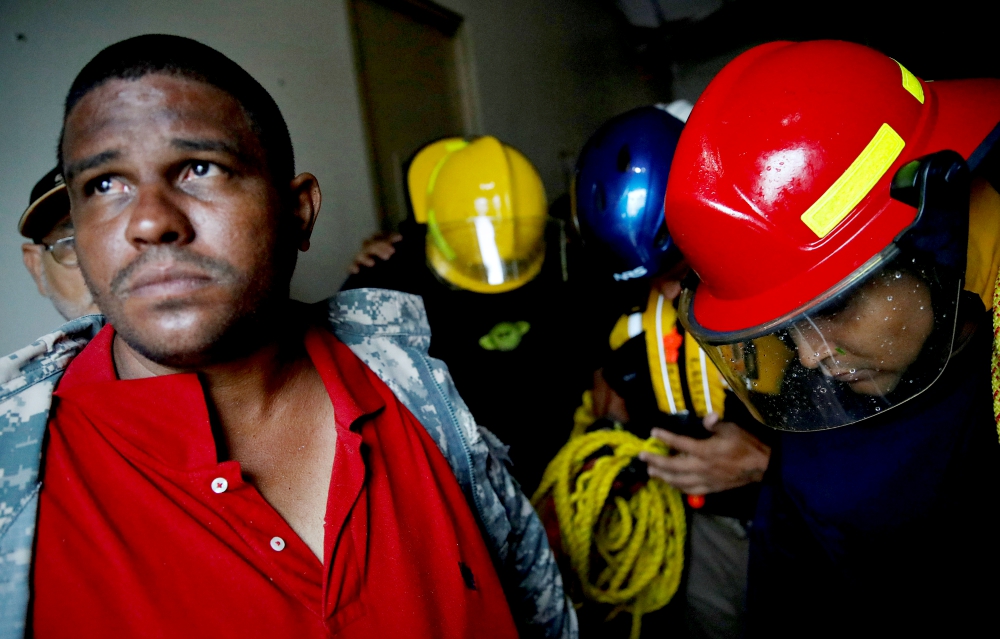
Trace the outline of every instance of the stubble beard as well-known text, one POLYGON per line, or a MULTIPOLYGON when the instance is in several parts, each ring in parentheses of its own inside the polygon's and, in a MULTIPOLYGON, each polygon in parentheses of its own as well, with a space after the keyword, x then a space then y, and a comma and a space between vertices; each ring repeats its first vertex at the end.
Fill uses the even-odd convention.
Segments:
POLYGON ((240 272, 229 264, 173 247, 159 247, 148 257, 142 255, 117 273, 106 291, 94 285, 83 262, 81 268, 84 278, 98 305, 125 344, 144 358, 163 366, 180 369, 193 369, 234 360, 249 354, 273 337, 274 325, 287 303, 290 277, 283 277, 273 261, 251 273, 240 272), (212 274, 214 285, 227 289, 229 304, 223 302, 197 320, 192 319, 198 303, 191 299, 179 298, 165 300, 154 305, 145 312, 155 314, 156 319, 148 323, 134 322, 126 310, 126 302, 129 295, 122 285, 141 263, 160 256, 167 251, 176 261, 194 263, 212 274), (179 329, 162 331, 162 327, 173 323, 190 325, 179 329))

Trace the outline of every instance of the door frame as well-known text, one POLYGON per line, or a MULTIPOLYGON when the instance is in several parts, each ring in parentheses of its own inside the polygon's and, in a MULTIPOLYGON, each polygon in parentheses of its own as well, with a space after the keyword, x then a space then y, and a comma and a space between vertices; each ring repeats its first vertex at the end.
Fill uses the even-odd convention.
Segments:
MULTIPOLYGON (((462 15, 429 0, 363 0, 375 3, 437 29, 453 39, 455 68, 459 97, 461 123, 464 137, 474 137, 482 133, 478 88, 472 54, 472 50, 465 19, 462 15)), ((392 222, 387 214, 384 199, 394 196, 388 193, 381 194, 372 124, 371 101, 368 94, 361 44, 361 33, 354 4, 359 0, 345 0, 350 28, 358 93, 367 146, 367 159, 369 178, 373 191, 373 200, 376 204, 376 223, 382 231, 393 231, 392 222)), ((405 175, 402 182, 405 190, 405 175)))

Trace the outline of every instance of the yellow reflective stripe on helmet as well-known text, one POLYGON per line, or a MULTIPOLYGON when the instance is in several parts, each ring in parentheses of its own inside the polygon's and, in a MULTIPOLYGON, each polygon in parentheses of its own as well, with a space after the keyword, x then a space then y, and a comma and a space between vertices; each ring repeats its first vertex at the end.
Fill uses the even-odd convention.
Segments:
POLYGON ((464 140, 451 140, 445 143, 445 147, 446 154, 441 157, 431 172, 428 181, 426 192, 429 197, 433 193, 437 178, 441 170, 452 153, 458 150, 465 148, 469 143, 464 140))
POLYGON ((862 152, 847 169, 800 218, 820 239, 824 237, 838 225, 861 201, 884 175, 898 157, 905 145, 904 141, 892 128, 889 124, 884 123, 862 152))
POLYGON ((922 86, 918 78, 907 69, 900 63, 896 61, 902 72, 902 86, 922 104, 923 104, 925 100, 922 86))
MULTIPOLYGON (((446 153, 438 161, 432 170, 429 177, 426 192, 428 200, 433 193, 437 178, 441 170, 449 158, 455 151, 465 148, 469 144, 466 140, 457 139, 447 141, 444 146, 446 153)), ((447 260, 451 261, 455 259, 456 255, 455 251, 448 243, 441 232, 433 209, 427 209, 427 222, 428 230, 434 242, 447 260)))
POLYGON ((451 154, 451 149, 468 143, 463 139, 454 137, 439 140, 424 147, 414 156, 407 169, 406 184, 407 190, 412 206, 415 221, 420 224, 427 224, 427 209, 432 205, 428 202, 427 189, 431 173, 442 158, 451 154))
POLYGON ((434 243, 448 261, 455 260, 456 253, 448 243, 441 232, 433 209, 429 209, 427 213, 427 227, 434 243))

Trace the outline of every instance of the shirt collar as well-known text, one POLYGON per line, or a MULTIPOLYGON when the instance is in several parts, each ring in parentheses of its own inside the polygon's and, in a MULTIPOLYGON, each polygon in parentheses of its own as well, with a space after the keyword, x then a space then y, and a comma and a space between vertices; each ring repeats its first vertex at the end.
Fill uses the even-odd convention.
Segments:
POLYGON ((107 324, 71 363, 62 378, 55 392, 58 397, 73 388, 97 383, 118 381, 112 356, 112 346, 115 333, 111 325, 107 324))
POLYGON ((353 429, 359 420, 371 416, 385 407, 385 401, 378 393, 369 377, 372 373, 350 349, 327 330, 319 327, 312 327, 307 332, 305 338, 305 347, 324 384, 333 404, 337 423, 353 429))
MULTIPOLYGON (((113 361, 112 348, 115 332, 108 324, 69 366, 54 394, 62 400, 78 406, 87 418, 101 430, 108 428, 117 435, 116 440, 130 450, 129 456, 137 455, 172 468, 191 469, 218 464, 216 447, 202 385, 197 375, 189 373, 119 381, 113 361)), ((355 429, 368 418, 384 408, 385 403, 368 376, 373 374, 350 349, 322 327, 312 327, 305 334, 305 348, 322 380, 333 405, 338 429, 355 429)))
POLYGON ((191 470, 218 464, 218 454, 202 385, 196 374, 186 373, 119 381, 114 365, 112 350, 115 332, 108 324, 70 364, 55 393, 59 400, 54 415, 61 428, 79 428, 83 419, 93 425, 110 444, 132 461, 178 470, 191 470))

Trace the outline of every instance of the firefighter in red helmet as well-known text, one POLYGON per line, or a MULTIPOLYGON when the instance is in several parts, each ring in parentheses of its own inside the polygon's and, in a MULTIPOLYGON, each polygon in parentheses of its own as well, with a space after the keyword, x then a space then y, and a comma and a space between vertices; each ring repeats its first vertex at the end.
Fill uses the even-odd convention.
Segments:
POLYGON ((994 527, 1000 483, 1000 458, 990 393, 991 314, 1000 253, 1000 201, 994 140, 1000 135, 1000 80, 922 81, 894 59, 854 43, 822 41, 760 45, 735 59, 712 81, 693 111, 677 149, 666 196, 667 226, 700 280, 683 291, 679 315, 758 420, 780 430, 752 531, 748 603, 750 636, 814 636, 917 632, 924 635, 936 627, 959 635, 984 623, 1000 592, 995 579, 1000 563, 994 527))

